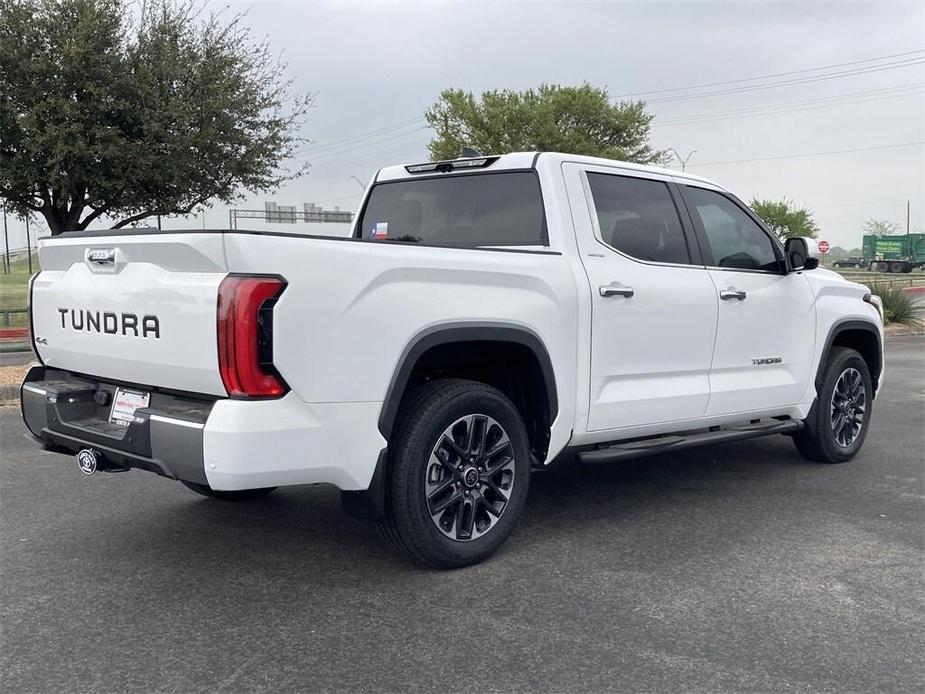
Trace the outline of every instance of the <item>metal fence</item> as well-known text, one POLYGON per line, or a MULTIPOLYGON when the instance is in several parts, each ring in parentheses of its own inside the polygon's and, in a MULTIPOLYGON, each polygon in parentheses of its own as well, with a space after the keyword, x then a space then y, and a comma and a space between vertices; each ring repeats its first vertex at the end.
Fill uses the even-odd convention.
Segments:
POLYGON ((908 288, 925 285, 925 275, 920 274, 904 277, 897 277, 893 275, 867 272, 859 273, 841 273, 847 280, 871 286, 895 288, 908 288))
POLYGON ((348 211, 334 210, 324 210, 317 208, 301 210, 288 206, 283 208, 255 210, 233 208, 229 210, 229 224, 232 229, 238 229, 238 219, 255 219, 272 223, 294 223, 298 222, 317 223, 351 224, 353 220, 353 213, 348 211))
POLYGON ((29 309, 23 308, 19 308, 17 309, 0 309, 0 327, 11 327, 11 315, 18 314, 27 314, 29 309))

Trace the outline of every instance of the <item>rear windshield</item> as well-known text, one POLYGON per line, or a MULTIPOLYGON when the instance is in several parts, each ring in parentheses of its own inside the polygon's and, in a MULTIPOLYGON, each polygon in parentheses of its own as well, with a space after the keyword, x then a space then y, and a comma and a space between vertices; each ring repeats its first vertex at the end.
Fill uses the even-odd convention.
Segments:
POLYGON ((382 183, 374 185, 355 232, 357 238, 381 241, 399 241, 450 246, 547 246, 547 234, 539 182, 534 171, 520 172, 473 174, 382 183))

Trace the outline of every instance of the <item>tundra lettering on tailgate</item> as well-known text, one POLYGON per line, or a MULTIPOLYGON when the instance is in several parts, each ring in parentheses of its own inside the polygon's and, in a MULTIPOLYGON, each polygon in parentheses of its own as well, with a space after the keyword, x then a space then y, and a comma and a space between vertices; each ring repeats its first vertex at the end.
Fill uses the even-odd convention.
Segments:
POLYGON ((156 315, 144 315, 139 322, 138 314, 106 312, 67 308, 58 308, 61 320, 62 329, 70 328, 76 331, 83 331, 114 335, 119 334, 145 338, 152 337, 156 339, 160 339, 159 320, 156 315), (68 322, 68 313, 71 318, 68 322))

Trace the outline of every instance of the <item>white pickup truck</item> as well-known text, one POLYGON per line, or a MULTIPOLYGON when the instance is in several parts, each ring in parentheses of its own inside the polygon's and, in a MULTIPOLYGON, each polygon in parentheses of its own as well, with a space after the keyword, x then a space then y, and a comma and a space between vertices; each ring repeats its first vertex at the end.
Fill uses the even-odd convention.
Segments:
POLYGON ((532 472, 563 456, 591 464, 763 435, 787 434, 807 459, 832 463, 850 460, 863 444, 884 371, 879 303, 868 289, 821 268, 802 238, 781 245, 748 208, 722 187, 699 177, 621 162, 555 153, 516 153, 381 169, 368 186, 350 239, 238 230, 163 232, 147 229, 69 233, 40 243, 41 268, 30 285, 34 347, 39 359, 21 387, 25 425, 48 448, 73 453, 84 473, 142 468, 180 481, 201 494, 220 499, 249 499, 284 485, 327 483, 340 488, 345 510, 377 520, 389 540, 411 560, 434 567, 457 567, 483 560, 505 542, 523 509, 532 472))

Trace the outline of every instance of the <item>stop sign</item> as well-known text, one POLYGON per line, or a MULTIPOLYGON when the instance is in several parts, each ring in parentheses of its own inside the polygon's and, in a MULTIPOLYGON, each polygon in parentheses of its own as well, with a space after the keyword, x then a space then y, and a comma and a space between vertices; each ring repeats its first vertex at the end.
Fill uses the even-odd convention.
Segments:
POLYGON ((824 240, 818 242, 818 251, 823 254, 829 253, 830 246, 828 242, 824 240))

